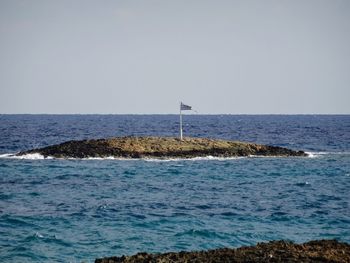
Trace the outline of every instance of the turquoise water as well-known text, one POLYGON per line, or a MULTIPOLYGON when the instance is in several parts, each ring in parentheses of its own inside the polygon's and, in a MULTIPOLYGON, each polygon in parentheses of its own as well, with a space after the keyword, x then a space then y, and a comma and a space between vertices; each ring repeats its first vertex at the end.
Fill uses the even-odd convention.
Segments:
POLYGON ((177 133, 177 116, 56 115, 0 115, 0 157, 0 252, 3 262, 91 262, 98 257, 136 253, 140 251, 157 252, 208 249, 222 247, 234 247, 278 239, 286 239, 298 242, 324 238, 335 238, 342 241, 350 242, 350 116, 185 116, 185 133, 191 136, 202 136, 251 141, 302 149, 313 153, 310 158, 249 158, 223 159, 207 158, 187 160, 96 160, 22 159, 8 158, 7 153, 60 142, 70 139, 92 138, 127 135, 156 135, 171 136, 177 133))

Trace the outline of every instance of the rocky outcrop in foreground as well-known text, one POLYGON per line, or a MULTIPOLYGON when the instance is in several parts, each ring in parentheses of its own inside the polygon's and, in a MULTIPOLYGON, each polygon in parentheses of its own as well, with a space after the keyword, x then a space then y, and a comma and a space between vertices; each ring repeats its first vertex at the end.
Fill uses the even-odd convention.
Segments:
POLYGON ((195 252, 185 252, 157 254, 139 253, 132 256, 112 257, 99 259, 95 259, 95 263, 146 263, 150 262, 155 263, 165 263, 206 262, 216 263, 223 262, 274 262, 318 262, 341 263, 350 262, 350 245, 346 243, 342 243, 335 240, 321 240, 317 241, 312 241, 302 244, 296 244, 284 241, 275 241, 267 243, 259 243, 255 246, 245 247, 234 249, 227 248, 195 252))
POLYGON ((301 151, 295 151, 280 147, 262 145, 251 143, 201 138, 185 138, 181 140, 177 138, 169 137, 117 137, 118 138, 84 140, 78 141, 70 141, 60 144, 32 150, 21 152, 17 155, 22 155, 35 153, 39 153, 46 157, 50 156, 58 158, 77 158, 100 157, 133 158, 187 158, 211 156, 219 157, 256 156, 306 156, 305 152, 301 151))

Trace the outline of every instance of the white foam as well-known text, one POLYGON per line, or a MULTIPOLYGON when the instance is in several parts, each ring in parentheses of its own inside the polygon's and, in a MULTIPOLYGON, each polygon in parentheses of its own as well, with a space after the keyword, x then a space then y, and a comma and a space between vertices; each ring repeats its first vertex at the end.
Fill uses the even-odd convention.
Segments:
POLYGON ((37 231, 34 235, 34 236, 39 238, 43 238, 44 236, 38 232, 37 231))
POLYGON ((46 157, 38 153, 27 154, 23 155, 9 154, 9 153, 7 154, 2 154, 1 153, 0 158, 17 159, 35 160, 52 159, 54 158, 50 156, 46 157))
POLYGON ((214 160, 223 161, 230 160, 234 160, 246 158, 248 157, 217 157, 211 156, 207 156, 205 157, 198 157, 190 158, 189 160, 197 161, 200 160, 198 161, 205 160, 214 160))
MULTIPOLYGON (((72 160, 96 160, 100 161, 107 160, 132 161, 136 161, 159 162, 167 162, 190 161, 219 161, 234 160, 248 158, 264 158, 264 156, 256 156, 252 155, 248 156, 230 157, 224 157, 206 156, 202 157, 184 158, 154 158, 150 157, 138 158, 126 158, 109 156, 107 157, 98 157, 76 158, 71 157, 65 158, 58 158, 50 156, 46 157, 38 153, 27 154, 23 155, 18 155, 14 154, 4 154, 0 155, 0 158, 18 159, 33 160, 55 159, 72 160)), ((270 156, 266 156, 265 158, 269 157, 270 156)))
POLYGON ((15 158, 20 159, 38 160, 41 160, 46 158, 42 155, 38 153, 31 153, 33 154, 28 154, 17 156, 15 156, 15 158))
POLYGON ((17 159, 36 160, 53 159, 72 160, 124 160, 136 160, 138 159, 126 158, 122 158, 110 156, 106 157, 97 157, 79 158, 75 158, 71 157, 65 158, 58 158, 50 156, 45 157, 39 153, 34 153, 21 155, 17 155, 17 153, 7 153, 5 154, 0 154, 0 160, 1 158, 6 159, 17 159))
POLYGON ((347 154, 343 152, 305 152, 308 156, 310 158, 315 158, 320 157, 326 155, 342 154, 347 154))
MULTIPOLYGON (((33 160, 54 159, 77 160, 109 160, 130 161, 141 160, 149 162, 164 162, 187 161, 204 161, 213 160, 218 161, 235 160, 245 158, 277 158, 272 156, 260 156, 252 155, 240 157, 223 157, 207 156, 203 157, 183 158, 152 158, 148 157, 142 158, 126 158, 109 156, 105 157, 99 157, 77 158, 57 158, 50 156, 46 157, 38 153, 34 153, 22 155, 17 155, 17 153, 7 153, 3 154, 0 154, 0 158, 7 159, 18 159, 33 160)), ((317 158, 326 155, 340 155, 340 154, 344 155, 350 154, 350 152, 306 152, 309 158, 317 158)))
POLYGON ((326 155, 350 155, 350 152, 348 151, 340 151, 338 152, 306 152, 309 158, 315 158, 320 157, 326 155))
MULTIPOLYGON (((106 157, 95 157, 81 158, 83 160, 114 160, 118 159, 112 156, 108 156, 106 157)), ((80 159, 78 158, 68 158, 71 159, 80 159)))
POLYGON ((316 158, 326 154, 325 152, 305 152, 307 155, 307 157, 312 158, 316 158))
MULTIPOLYGON (((272 156, 266 155, 249 155, 246 157, 251 158, 267 159, 276 158, 294 158, 299 156, 293 156, 277 155, 273 156, 272 154, 272 156)), ((239 157, 242 158, 246 158, 244 157, 239 157)))
POLYGON ((206 156, 204 157, 183 158, 168 158, 164 159, 154 158, 146 158, 140 159, 149 162, 168 162, 185 161, 203 161, 214 160, 218 161, 235 160, 244 158, 248 158, 246 157, 220 157, 208 156, 206 156))
POLYGON ((11 154, 7 153, 5 154, 0 154, 0 158, 10 158, 14 156, 14 154, 11 154))

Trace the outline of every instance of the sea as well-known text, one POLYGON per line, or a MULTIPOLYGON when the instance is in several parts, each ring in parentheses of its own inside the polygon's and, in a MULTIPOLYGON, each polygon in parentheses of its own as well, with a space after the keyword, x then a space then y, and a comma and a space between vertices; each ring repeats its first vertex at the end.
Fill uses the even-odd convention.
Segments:
POLYGON ((253 245, 257 243, 283 239, 299 243, 317 239, 334 239, 350 243, 350 115, 184 115, 184 136, 203 137, 244 141, 285 147, 308 152, 309 157, 267 157, 219 158, 211 157, 187 159, 141 159, 135 160, 107 158, 103 159, 65 159, 45 158, 37 154, 24 156, 20 158, 11 155, 20 151, 75 140, 121 136, 179 136, 179 115, 0 115, 0 262, 92 262, 99 257, 129 255, 144 251, 149 252, 189 251, 253 245))

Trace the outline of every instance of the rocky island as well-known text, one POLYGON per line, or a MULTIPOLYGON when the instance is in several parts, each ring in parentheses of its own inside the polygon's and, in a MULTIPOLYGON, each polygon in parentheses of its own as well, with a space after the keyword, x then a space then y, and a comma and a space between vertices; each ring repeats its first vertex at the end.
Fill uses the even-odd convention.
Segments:
POLYGON ((294 263, 304 262, 345 263, 350 262, 350 245, 334 240, 320 240, 312 241, 302 244, 297 244, 287 241, 274 241, 266 243, 259 243, 255 246, 243 247, 235 249, 231 248, 225 248, 212 250, 192 252, 172 252, 161 254, 155 254, 141 253, 131 256, 111 257, 96 259, 94 263, 146 263, 150 262, 169 263, 202 262, 248 262, 252 263, 275 262, 296 262, 294 263))
POLYGON ((182 140, 174 137, 116 137, 117 138, 83 140, 77 141, 70 141, 59 144, 18 153, 19 156, 29 154, 38 153, 46 157, 50 156, 57 158, 94 158, 99 157, 103 158, 107 157, 124 158, 188 158, 212 156, 217 157, 261 156, 276 156, 280 157, 295 156, 308 156, 304 151, 296 151, 280 147, 263 145, 251 143, 214 139, 200 138, 189 138, 187 137, 182 140))

